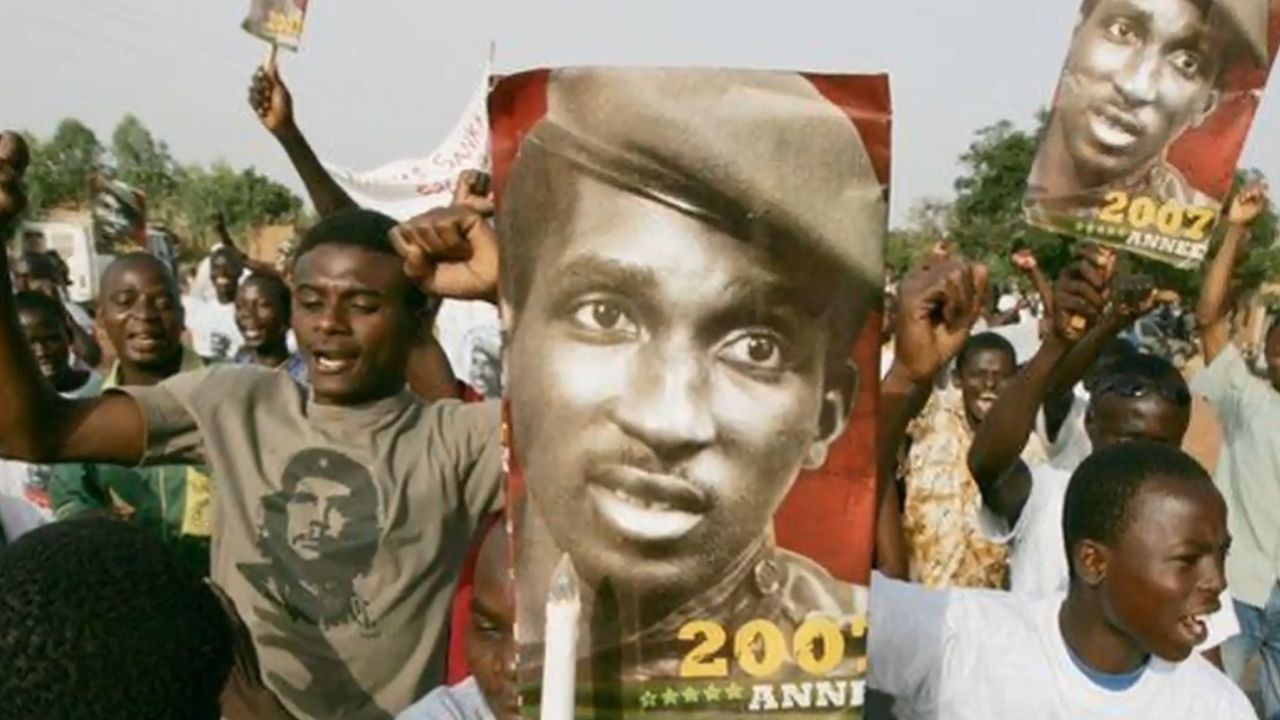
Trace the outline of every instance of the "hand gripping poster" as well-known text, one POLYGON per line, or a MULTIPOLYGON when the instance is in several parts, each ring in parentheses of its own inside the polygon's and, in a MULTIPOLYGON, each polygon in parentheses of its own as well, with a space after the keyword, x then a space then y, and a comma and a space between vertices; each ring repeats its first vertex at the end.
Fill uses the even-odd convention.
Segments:
POLYGON ((1028 220, 1035 225, 1147 256, 1185 269, 1202 263, 1267 80, 1280 31, 1280 4, 1273 0, 1084 0, 1048 121, 1028 183, 1025 207, 1028 220))
POLYGON ((490 96, 504 316, 510 521, 513 528, 520 714, 527 718, 861 717, 865 691, 866 637, 865 591, 872 551, 875 492, 875 403, 890 160, 890 105, 888 77, 713 69, 574 68, 533 71, 502 78, 490 96))

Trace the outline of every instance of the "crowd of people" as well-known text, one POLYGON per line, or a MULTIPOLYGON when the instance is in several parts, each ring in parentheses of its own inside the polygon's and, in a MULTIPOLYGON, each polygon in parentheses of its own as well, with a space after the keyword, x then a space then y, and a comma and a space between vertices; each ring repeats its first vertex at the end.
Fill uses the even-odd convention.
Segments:
MULTIPOLYGON (((94 318, 65 298, 66 270, 54 253, 0 253, 0 628, 0 718, 517 718, 512 555, 505 510, 501 405, 456 381, 431 328, 442 299, 526 301, 519 279, 499 274, 500 260, 520 251, 502 234, 487 176, 463 172, 454 203, 403 222, 355 205, 322 167, 296 123, 288 90, 273 65, 254 76, 249 102, 296 166, 321 217, 275 264, 248 260, 226 229, 203 270, 212 292, 187 291, 173 267, 146 252, 118 256, 103 273, 94 318)), ((1205 368, 1190 379, 1169 359, 1124 339, 1132 324, 1156 310, 1157 288, 1118 273, 1112 252, 1084 243, 1058 279, 1047 278, 1026 250, 1013 257, 1036 297, 990 307, 988 271, 945 244, 930 249, 887 297, 878 414, 880 492, 870 604, 868 713, 900 718, 1248 718, 1255 714, 1241 687, 1256 655, 1265 717, 1280 717, 1280 442, 1280 324, 1267 333, 1262 374, 1248 363, 1230 335, 1231 273, 1248 250, 1248 230, 1268 202, 1257 183, 1236 194, 1193 312, 1205 368), (1221 462, 1212 474, 1183 450, 1197 395, 1211 404, 1223 431, 1221 462)), ((0 230, 11 236, 23 209, 27 154, 20 135, 0 135, 0 230)), ((577 309, 608 331, 626 319, 602 305, 577 309)), ((763 364, 774 348, 760 342, 741 351, 763 364)))

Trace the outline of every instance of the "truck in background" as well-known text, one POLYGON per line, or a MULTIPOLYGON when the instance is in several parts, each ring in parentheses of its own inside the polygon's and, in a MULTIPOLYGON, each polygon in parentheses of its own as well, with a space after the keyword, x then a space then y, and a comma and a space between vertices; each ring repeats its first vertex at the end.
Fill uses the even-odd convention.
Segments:
MULTIPOLYGON (((83 220, 68 218, 23 223, 21 233, 23 250, 40 252, 55 250, 67 264, 70 276, 70 285, 67 289, 68 299, 81 305, 94 303, 98 295, 100 279, 104 270, 116 256, 97 241, 92 220, 87 218, 83 220)), ((177 256, 175 243, 170 233, 162 229, 148 229, 146 250, 165 262, 177 276, 177 256)))

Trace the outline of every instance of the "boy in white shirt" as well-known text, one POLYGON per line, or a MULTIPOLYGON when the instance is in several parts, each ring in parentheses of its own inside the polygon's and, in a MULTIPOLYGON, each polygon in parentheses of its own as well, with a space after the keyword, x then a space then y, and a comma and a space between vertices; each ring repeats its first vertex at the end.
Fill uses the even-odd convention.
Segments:
MULTIPOLYGON (((1053 363, 1063 356, 1063 332, 1056 333, 989 412, 994 424, 980 429, 970 450, 970 469, 982 493, 983 505, 978 522, 989 539, 1010 544, 1010 589, 1018 594, 1039 598, 1066 590, 1069 576, 1061 524, 1068 479, 1075 468, 1057 463, 1029 467, 1015 456, 1010 466, 1001 473, 993 459, 1003 457, 1026 440, 1029 424, 1051 378, 1053 363)), ((1094 381, 1084 423, 1091 447, 1098 449, 1141 439, 1180 448, 1190 422, 1191 396, 1186 381, 1171 363, 1157 356, 1133 353, 1113 355, 1094 381)), ((1209 636, 1202 650, 1212 651, 1240 630, 1229 595, 1223 593, 1222 608, 1211 617, 1209 636)), ((1089 354, 1106 345, 1106 335, 1125 325, 1131 313, 1108 314, 1098 328, 1070 351, 1078 360, 1091 361, 1089 354)))
POLYGON ((236 357, 244 341, 236 322, 235 299, 244 271, 243 262, 237 253, 226 247, 220 247, 210 255, 211 279, 216 297, 207 301, 194 296, 184 298, 184 308, 186 312, 186 323, 192 335, 192 348, 205 361, 218 361, 229 360, 236 357))
POLYGON ((1255 716, 1242 691, 1193 651, 1207 636, 1205 617, 1217 609, 1225 583, 1223 564, 1230 541, 1226 528, 1226 507, 1207 473, 1193 459, 1167 444, 1136 441, 1102 449, 1085 461, 1070 481, 1062 525, 1072 569, 1069 592, 1033 599, 1002 592, 967 590, 934 591, 877 576, 872 583, 869 646, 869 688, 892 696, 898 720, 1020 718, 1087 720, 1091 718, 1247 720, 1255 716))

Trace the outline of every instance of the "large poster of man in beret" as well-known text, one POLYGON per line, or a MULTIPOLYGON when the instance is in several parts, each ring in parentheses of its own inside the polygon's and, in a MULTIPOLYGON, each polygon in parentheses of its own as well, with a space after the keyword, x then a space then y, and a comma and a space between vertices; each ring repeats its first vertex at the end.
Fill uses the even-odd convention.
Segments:
POLYGON ((1273 0, 1084 0, 1050 116, 1029 180, 1025 204, 1029 221, 1051 230, 1095 240, 1186 268, 1202 262, 1267 77, 1275 48, 1276 4, 1273 0))
POLYGON ((874 402, 889 163, 888 79, 754 71, 582 68, 528 73, 504 79, 491 97, 499 210, 512 472, 520 684, 527 717, 569 692, 579 716, 738 717, 748 712, 803 717, 858 717, 862 705, 866 625, 859 599, 869 557, 874 486, 874 402), (578 640, 555 688, 543 685, 544 659, 565 657, 563 624, 547 636, 548 618, 566 590, 564 566, 571 566, 578 640))

